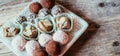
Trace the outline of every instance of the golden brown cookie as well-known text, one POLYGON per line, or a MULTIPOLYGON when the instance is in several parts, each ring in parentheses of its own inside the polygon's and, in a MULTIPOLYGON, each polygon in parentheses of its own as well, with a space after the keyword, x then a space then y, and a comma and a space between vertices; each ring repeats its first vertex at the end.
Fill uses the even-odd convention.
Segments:
POLYGON ((56 20, 58 30, 59 29, 69 29, 71 27, 71 23, 70 19, 66 16, 60 16, 62 17, 58 17, 56 20))

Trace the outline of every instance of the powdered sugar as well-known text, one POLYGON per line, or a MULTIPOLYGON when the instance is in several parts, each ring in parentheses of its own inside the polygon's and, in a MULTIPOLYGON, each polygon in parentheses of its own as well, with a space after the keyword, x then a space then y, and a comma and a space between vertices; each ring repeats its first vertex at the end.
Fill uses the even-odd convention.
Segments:
POLYGON ((69 36, 64 32, 62 30, 57 30, 54 34, 53 36, 53 40, 59 42, 63 45, 67 44, 69 40, 69 36))
POLYGON ((52 36, 47 34, 40 34, 42 35, 38 36, 39 38, 39 42, 42 47, 46 47, 44 46, 46 45, 48 41, 52 40, 52 36))
POLYGON ((21 36, 17 36, 14 40, 13 38, 12 44, 13 48, 17 50, 21 51, 25 50, 25 45, 27 41, 23 38, 21 36))
POLYGON ((36 49, 40 49, 39 43, 37 41, 33 40, 29 41, 28 41, 25 46, 26 50, 28 54, 32 55, 33 51, 36 49))

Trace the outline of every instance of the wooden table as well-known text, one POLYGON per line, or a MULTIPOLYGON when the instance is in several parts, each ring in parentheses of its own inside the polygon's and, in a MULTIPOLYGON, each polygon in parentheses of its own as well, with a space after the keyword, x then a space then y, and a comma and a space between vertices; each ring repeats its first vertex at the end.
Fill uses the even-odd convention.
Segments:
MULTIPOLYGON (((57 0, 57 2, 61 4, 67 8, 81 17, 86 20, 89 24, 89 26, 85 33, 78 39, 75 43, 68 51, 64 56, 120 56, 120 48, 117 48, 118 46, 113 46, 113 42, 117 41, 120 42, 120 0, 73 0, 75 1, 71 0, 57 0), (116 51, 115 48, 116 48, 118 49, 116 51)), ((28 3, 22 3, 22 4, 7 6, 8 7, 3 6, 0 10, 0 24, 4 23, 6 20, 10 20, 14 18, 18 15, 25 6, 27 6, 28 3)), ((0 43, 0 56, 16 56, 13 52, 6 47, 1 41, 0 43)))

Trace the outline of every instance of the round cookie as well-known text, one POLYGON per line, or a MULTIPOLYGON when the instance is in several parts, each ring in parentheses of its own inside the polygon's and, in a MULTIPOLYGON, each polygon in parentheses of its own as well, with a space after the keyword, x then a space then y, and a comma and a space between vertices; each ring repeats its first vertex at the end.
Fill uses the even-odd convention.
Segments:
POLYGON ((39 42, 42 47, 46 47, 44 46, 46 45, 48 41, 52 40, 52 36, 48 34, 40 34, 42 35, 38 36, 38 40, 39 42))
POLYGON ((52 40, 47 43, 45 49, 46 47, 46 52, 51 56, 58 56, 59 55, 61 51, 61 47, 60 47, 59 43, 52 40))
POLYGON ((16 38, 12 40, 12 47, 17 50, 22 51, 26 50, 25 49, 25 46, 27 42, 27 40, 26 40, 22 37, 21 36, 17 36, 16 38))
POLYGON ((38 16, 40 17, 44 17, 48 15, 49 13, 50 15, 50 11, 48 9, 44 8, 43 8, 39 11, 38 16))
POLYGON ((55 0, 40 0, 40 4, 41 4, 43 8, 45 8, 49 9, 53 7, 55 3, 55 0))
POLYGON ((61 30, 57 30, 54 34, 53 36, 53 40, 58 42, 62 45, 66 45, 68 43, 69 39, 69 38, 68 34, 61 30))
POLYGON ((46 56, 48 54, 46 52, 42 50, 36 49, 35 51, 34 49, 32 56, 46 56))
POLYGON ((37 14, 42 7, 40 4, 41 3, 36 2, 32 2, 34 3, 30 4, 29 9, 31 13, 33 13, 37 14))
POLYGON ((64 12, 64 10, 61 6, 57 5, 56 5, 52 8, 51 13, 53 15, 57 15, 64 12))
POLYGON ((30 40, 32 41, 28 41, 25 46, 26 50, 29 55, 32 55, 33 53, 33 51, 38 50, 36 49, 40 50, 40 47, 38 42, 34 40, 30 40))

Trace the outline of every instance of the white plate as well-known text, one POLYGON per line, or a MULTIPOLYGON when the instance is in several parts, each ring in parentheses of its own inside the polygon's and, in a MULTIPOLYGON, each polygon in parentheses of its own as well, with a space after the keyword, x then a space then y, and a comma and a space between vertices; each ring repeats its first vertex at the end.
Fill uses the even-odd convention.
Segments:
MULTIPOLYGON (((66 52, 76 41, 83 33, 87 28, 88 27, 88 23, 80 17, 75 14, 72 12, 66 9, 64 9, 68 12, 66 13, 70 13, 69 14, 72 18, 74 22, 73 23, 73 27, 72 31, 68 33, 71 39, 69 43, 63 47, 62 48, 61 54, 58 56, 63 56, 66 52)), ((9 48, 18 56, 29 56, 26 51, 20 52, 22 51, 18 51, 12 48, 11 41, 10 40, 6 38, 1 35, 0 36, 0 40, 9 48)), ((29 8, 28 10, 29 5, 18 15, 24 15, 29 16, 27 14, 31 12, 28 12, 29 8)), ((1 32, 1 28, 0 30, 0 34, 4 34, 1 32)))

